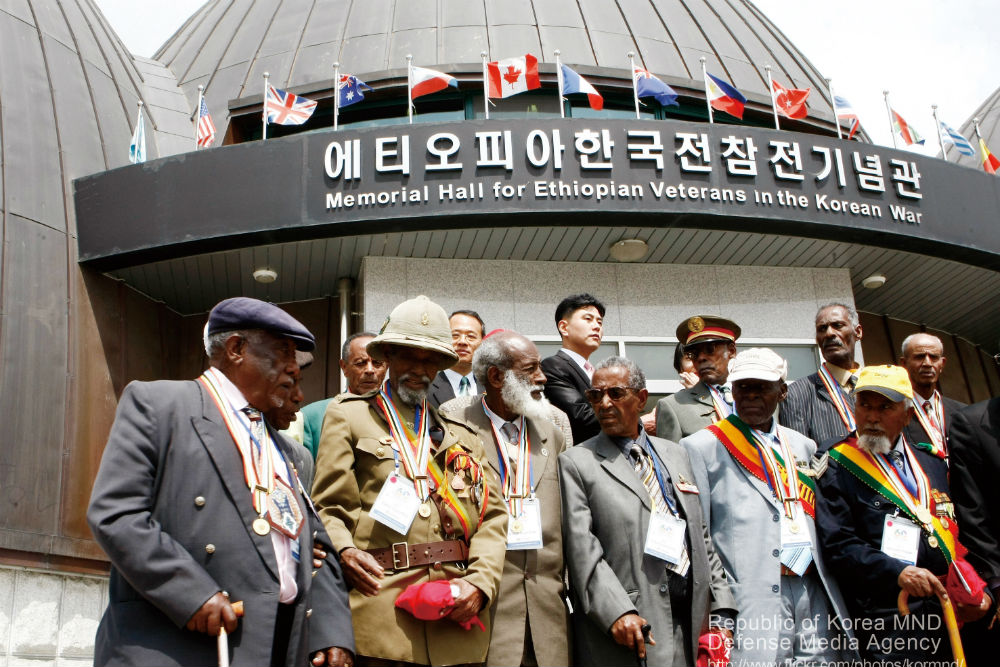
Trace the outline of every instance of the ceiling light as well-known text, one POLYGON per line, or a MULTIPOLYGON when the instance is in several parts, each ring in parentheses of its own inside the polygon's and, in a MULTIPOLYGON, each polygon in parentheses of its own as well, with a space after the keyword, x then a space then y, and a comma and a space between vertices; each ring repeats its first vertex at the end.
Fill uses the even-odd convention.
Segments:
POLYGON ((277 272, 268 268, 261 268, 254 271, 252 275, 255 281, 264 284, 268 284, 274 282, 278 276, 277 272))
POLYGON ((632 262, 640 260, 645 257, 649 249, 647 243, 640 239, 623 239, 612 244, 609 249, 609 253, 612 258, 620 262, 632 262))
POLYGON ((862 284, 865 288, 872 289, 877 289, 883 286, 886 281, 886 277, 884 275, 876 274, 867 277, 863 279, 862 284))

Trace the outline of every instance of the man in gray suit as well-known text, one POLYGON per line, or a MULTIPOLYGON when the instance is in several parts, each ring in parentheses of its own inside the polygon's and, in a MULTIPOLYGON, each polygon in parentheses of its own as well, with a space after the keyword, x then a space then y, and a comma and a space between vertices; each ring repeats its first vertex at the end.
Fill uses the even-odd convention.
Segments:
POLYGON ((740 611, 732 658, 732 665, 816 664, 857 658, 853 635, 837 630, 849 626, 847 608, 834 580, 824 563, 815 530, 815 488, 809 465, 817 444, 797 432, 778 426, 773 414, 787 393, 787 363, 770 349, 752 348, 735 356, 729 374, 737 413, 680 441, 689 453, 702 509, 740 611))
POLYGON ((212 310, 207 329, 210 368, 196 381, 132 382, 124 390, 91 496, 87 518, 93 534, 112 562, 108 607, 98 629, 95 645, 95 665, 216 665, 220 628, 226 628, 233 665, 351 665, 354 643, 347 596, 338 562, 330 558, 315 573, 311 567, 313 546, 330 542, 295 473, 303 464, 302 450, 293 450, 264 417, 290 400, 299 371, 297 352, 313 350, 315 338, 303 325, 274 305, 241 297, 223 301, 212 310), (230 600, 244 602, 246 619, 239 623, 230 600))
POLYGON ((718 316, 701 315, 688 318, 677 327, 676 335, 684 350, 684 355, 693 362, 699 378, 698 384, 657 401, 656 436, 676 442, 729 415, 732 411, 732 400, 727 382, 729 360, 736 355, 736 342, 741 332, 740 327, 733 321, 718 316))
MULTIPOLYGON (((710 615, 717 624, 730 625, 737 607, 702 516, 698 494, 707 492, 696 487, 687 454, 678 444, 647 436, 640 426, 639 414, 648 396, 644 375, 634 362, 614 356, 598 364, 586 397, 593 404, 602 433, 564 452, 559 458, 565 558, 569 569, 571 592, 576 608, 574 664, 582 666, 635 665, 637 655, 658 667, 689 667, 695 663, 699 637, 710 629, 710 615), (643 626, 650 625, 648 647, 644 640, 643 626)), ((717 627, 713 633, 717 641, 727 641, 732 631, 717 627)))

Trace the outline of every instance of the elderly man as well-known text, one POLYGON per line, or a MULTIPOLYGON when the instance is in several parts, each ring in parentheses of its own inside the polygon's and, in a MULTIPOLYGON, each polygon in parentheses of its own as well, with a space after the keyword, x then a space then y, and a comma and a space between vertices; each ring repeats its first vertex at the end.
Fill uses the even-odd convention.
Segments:
MULTIPOLYGON (((656 666, 689 667, 695 663, 699 637, 709 629, 709 617, 733 619, 736 606, 703 518, 698 493, 709 493, 695 484, 687 454, 678 444, 647 436, 640 426, 639 414, 648 397, 643 372, 630 360, 615 356, 598 364, 587 397, 593 405, 603 433, 564 452, 559 458, 563 508, 564 549, 576 611, 574 664, 582 666, 634 665, 637 656, 656 666)), ((716 643, 731 636, 729 630, 715 630, 716 643)))
POLYGON ((692 361, 699 378, 698 384, 660 400, 657 405, 656 432, 659 437, 676 442, 727 416, 732 413, 732 400, 728 383, 728 366, 730 359, 736 355, 736 341, 742 332, 735 322, 718 316, 702 315, 688 318, 677 327, 676 335, 683 347, 684 355, 692 361))
POLYGON ((342 562, 347 580, 354 586, 350 595, 359 665, 409 664, 442 665, 483 663, 489 644, 490 606, 496 598, 504 560, 507 517, 498 480, 473 429, 438 413, 427 401, 432 376, 456 361, 445 311, 422 295, 396 306, 380 333, 368 345, 369 354, 388 363, 388 380, 378 392, 360 396, 345 394, 336 397, 327 410, 317 460, 313 497, 342 562), (398 596, 411 584, 450 580, 455 601, 439 620, 421 620, 394 606, 398 596), (478 618, 487 631, 466 628, 478 618))
POLYGON ((729 373, 736 413, 680 441, 687 448, 705 519, 723 566, 734 583, 732 588, 740 614, 732 658, 732 665, 824 664, 857 658, 852 632, 842 633, 837 628, 849 628, 849 617, 843 598, 819 551, 815 525, 815 485, 809 465, 817 445, 796 432, 779 426, 773 415, 786 395, 787 362, 769 349, 752 348, 739 353, 732 362, 729 373))
POLYGON ((313 545, 329 541, 296 476, 300 458, 262 417, 288 400, 299 370, 295 350, 311 351, 316 341, 304 326, 276 306, 245 297, 223 300, 210 313, 207 331, 210 368, 195 381, 132 382, 124 390, 92 493, 87 517, 94 536, 112 561, 109 605, 98 629, 95 651, 96 665, 217 665, 217 650, 232 651, 232 665, 248 665, 351 664, 354 645, 346 594, 337 562, 331 560, 314 573, 310 567, 313 545), (230 600, 244 603, 246 621, 238 622, 230 600), (228 642, 218 642, 221 627, 229 633, 228 642))
POLYGON ((854 399, 851 393, 859 367, 855 360, 855 344, 862 339, 862 330, 856 311, 850 305, 835 303, 820 307, 815 319, 815 337, 823 359, 819 371, 793 383, 779 413, 780 424, 805 435, 817 443, 821 455, 832 445, 843 440, 855 431, 854 399))
POLYGON ((952 416, 966 405, 941 395, 938 384, 946 362, 942 340, 937 337, 923 332, 906 337, 902 344, 900 365, 907 370, 914 394, 912 400, 915 415, 906 428, 906 436, 911 443, 926 450, 948 462, 948 437, 952 416))
MULTIPOLYGON (((493 632, 486 664, 501 667, 536 665, 569 665, 568 614, 564 601, 561 511, 556 458, 565 448, 564 438, 551 422, 548 402, 542 393, 546 379, 541 370, 539 353, 534 343, 518 333, 507 331, 489 335, 476 352, 472 364, 479 386, 485 388, 485 396, 453 413, 455 417, 477 428, 490 464, 503 481, 502 491, 509 513, 506 559, 497 602, 494 606, 493 632)), ((449 411, 459 398, 442 407, 443 413, 451 416, 449 411)))
MULTIPOLYGON (((939 577, 947 574, 950 561, 957 556, 953 507, 947 493, 947 468, 942 460, 911 446, 902 433, 912 414, 912 392, 906 370, 897 366, 871 366, 860 370, 854 392, 857 433, 829 450, 830 467, 819 480, 820 496, 817 519, 823 553, 847 600, 863 659, 877 663, 916 664, 929 660, 949 661, 951 653, 937 597, 946 593, 939 577), (897 598, 902 590, 910 596, 911 617, 897 617, 897 598)), ((976 620, 987 612, 991 600, 986 595, 980 608, 955 605, 959 619, 976 620)))
POLYGON ((480 395, 483 388, 477 385, 477 381, 472 369, 473 355, 485 337, 485 325, 479 314, 472 310, 457 310, 450 315, 449 320, 453 348, 459 360, 452 366, 439 372, 432 383, 429 395, 429 399, 433 407, 438 408, 444 403, 456 397, 480 395))

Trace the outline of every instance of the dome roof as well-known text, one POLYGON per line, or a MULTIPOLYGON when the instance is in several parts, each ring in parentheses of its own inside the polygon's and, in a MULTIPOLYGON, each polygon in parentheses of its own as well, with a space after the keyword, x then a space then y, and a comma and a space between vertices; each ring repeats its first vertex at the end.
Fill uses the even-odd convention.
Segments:
POLYGON ((155 57, 173 72, 190 101, 197 98, 197 85, 204 84, 210 109, 218 124, 227 117, 229 100, 261 94, 263 72, 269 72, 272 85, 290 89, 333 79, 332 62, 339 61, 344 71, 362 76, 404 68, 406 54, 413 54, 413 63, 456 71, 480 67, 482 50, 494 59, 531 52, 543 63, 554 63, 553 50, 560 49, 562 61, 586 72, 602 67, 606 74, 629 80, 627 52, 636 52, 636 62, 675 85, 703 93, 700 57, 706 57, 708 71, 731 82, 749 98, 769 105, 765 65, 771 64, 774 77, 785 86, 815 89, 810 101, 812 112, 833 119, 824 78, 776 27, 749 0, 433 0, 315 0, 311 3, 261 0, 252 3, 209 0, 161 48, 155 57))
POLYGON ((982 157, 975 131, 974 120, 978 118, 981 135, 991 152, 1000 155, 1000 87, 990 95, 984 101, 963 124, 959 130, 973 145, 975 150, 975 156, 962 156, 950 143, 947 148, 947 159, 961 165, 978 169, 982 169, 982 157))

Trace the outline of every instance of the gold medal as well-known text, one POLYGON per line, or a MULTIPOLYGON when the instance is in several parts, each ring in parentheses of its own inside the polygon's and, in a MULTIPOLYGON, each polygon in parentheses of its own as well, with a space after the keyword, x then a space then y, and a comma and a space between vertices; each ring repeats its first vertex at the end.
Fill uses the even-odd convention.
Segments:
POLYGON ((799 532, 800 528, 798 524, 794 522, 790 524, 789 528, 790 532, 794 534, 799 532))
POLYGON ((418 514, 423 518, 429 517, 431 513, 431 509, 428 502, 423 502, 425 503, 421 504, 418 510, 418 514))
POLYGON ((255 533, 261 536, 266 536, 270 531, 270 524, 266 519, 262 518, 258 518, 253 521, 252 527, 255 533))
POLYGON ((949 528, 948 523, 948 519, 943 517, 940 520, 942 527, 947 530, 949 528))
POLYGON ((451 478, 451 486, 455 491, 460 491, 466 488, 466 485, 461 476, 456 475, 451 478))
POLYGON ((928 538, 928 545, 933 548, 937 548, 939 544, 939 542, 935 535, 930 535, 928 538))
POLYGON ((931 525, 933 520, 931 512, 925 507, 920 506, 915 509, 915 514, 920 523, 924 525, 931 525))
POLYGON ((512 532, 518 534, 522 532, 524 527, 521 520, 514 520, 511 525, 512 532))

